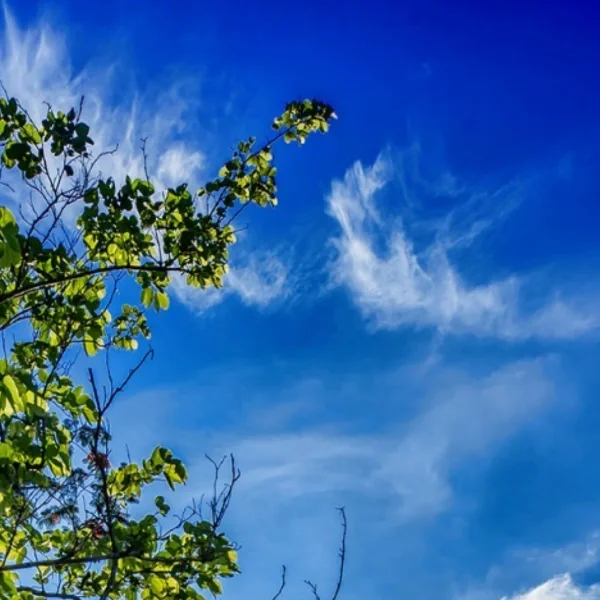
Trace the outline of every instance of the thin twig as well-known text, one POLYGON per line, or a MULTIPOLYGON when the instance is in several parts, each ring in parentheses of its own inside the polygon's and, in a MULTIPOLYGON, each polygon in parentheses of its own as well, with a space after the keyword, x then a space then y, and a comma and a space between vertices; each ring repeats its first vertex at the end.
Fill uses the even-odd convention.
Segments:
POLYGON ((340 561, 337 584, 331 600, 337 600, 343 582, 345 565, 346 555, 347 522, 345 507, 341 507, 337 509, 341 513, 342 529, 342 539, 339 553, 340 561))
POLYGON ((287 570, 285 565, 283 565, 282 568, 281 579, 281 583, 279 588, 277 592, 273 597, 272 600, 277 600, 283 592, 286 585, 286 574, 287 570))
POLYGON ((320 596, 317 590, 317 585, 308 580, 305 580, 305 584, 309 586, 315 599, 316 600, 321 600, 320 596))
MULTIPOLYGON (((337 600, 341 589, 344 577, 346 554, 347 522, 346 512, 344 506, 337 509, 341 515, 342 530, 341 547, 340 545, 339 556, 340 560, 337 580, 333 595, 332 594, 331 600, 337 600)), ((321 600, 320 596, 318 592, 317 585, 309 580, 305 580, 305 584, 310 588, 315 600, 321 600)))

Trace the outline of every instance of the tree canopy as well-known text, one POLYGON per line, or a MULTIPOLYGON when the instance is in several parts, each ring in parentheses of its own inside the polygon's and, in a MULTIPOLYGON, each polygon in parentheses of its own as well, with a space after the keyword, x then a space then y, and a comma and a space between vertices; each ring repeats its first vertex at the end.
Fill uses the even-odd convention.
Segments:
MULTIPOLYGON (((217 176, 195 192, 185 184, 157 192, 148 175, 119 182, 100 175, 99 166, 107 152, 94 152, 90 129, 84 121, 82 106, 62 113, 49 106, 45 119, 36 124, 15 98, 0 98, 1 180, 6 201, 0 208, 0 325, 4 354, 0 361, 0 597, 14 600, 99 598, 199 600, 204 593, 221 594, 221 580, 238 573, 236 546, 220 529, 239 472, 232 459, 227 483, 207 502, 204 513, 195 505, 175 517, 163 496, 155 496, 146 515, 132 510, 148 486, 161 480, 173 489, 187 480, 185 465, 167 448, 157 447, 146 459, 115 464, 107 420, 112 405, 153 352, 148 348, 119 380, 110 368, 110 356, 121 351, 134 351, 151 333, 146 317, 148 310, 165 311, 169 306, 169 286, 175 276, 194 288, 220 287, 227 272, 229 250, 236 238, 235 219, 247 205, 274 206, 277 202, 273 147, 280 140, 302 144, 312 132, 326 132, 335 114, 330 106, 317 100, 292 101, 273 123, 274 136, 261 146, 252 138, 240 142, 217 176), (130 303, 123 303, 116 290, 127 286, 130 303), (138 286, 134 293, 128 280, 138 286)), ((216 479, 224 465, 215 462, 216 479)))

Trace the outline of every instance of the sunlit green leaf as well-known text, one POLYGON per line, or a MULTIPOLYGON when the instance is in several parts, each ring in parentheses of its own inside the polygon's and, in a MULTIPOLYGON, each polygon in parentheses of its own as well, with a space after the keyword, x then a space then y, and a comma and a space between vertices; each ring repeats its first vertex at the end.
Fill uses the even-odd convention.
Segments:
POLYGON ((27 139, 36 144, 40 144, 42 140, 38 130, 33 124, 27 123, 22 129, 23 132, 27 139))
POLYGON ((152 303, 153 299, 153 291, 151 288, 147 287, 142 289, 141 300, 142 304, 146 307, 150 307, 152 303))
POLYGON ((21 407, 22 405, 19 391, 17 386, 13 377, 7 374, 2 378, 2 382, 9 393, 12 403, 14 407, 21 407))
POLYGON ((97 353, 98 349, 97 343, 94 339, 89 336, 86 336, 83 343, 85 352, 89 356, 93 356, 97 353))

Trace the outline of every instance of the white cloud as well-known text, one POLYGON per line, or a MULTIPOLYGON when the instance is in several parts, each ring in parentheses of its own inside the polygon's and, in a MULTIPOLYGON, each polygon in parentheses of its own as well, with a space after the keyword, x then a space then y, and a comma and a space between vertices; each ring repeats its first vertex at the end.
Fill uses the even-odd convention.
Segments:
MULTIPOLYGON (((218 430, 210 426, 210 417, 200 415, 197 422, 209 423, 202 433, 194 425, 182 428, 177 416, 185 413, 184 408, 157 397, 157 403, 170 405, 174 423, 161 418, 156 443, 173 443, 183 453, 191 475, 186 494, 179 494, 178 501, 185 502, 209 492, 210 472, 203 457, 205 451, 216 457, 233 451, 243 472, 227 522, 227 533, 244 546, 240 556, 245 574, 228 586, 235 598, 250 589, 267 595, 277 584, 277 567, 284 561, 290 568, 291 596, 305 594, 301 580, 306 577, 318 580, 326 591, 335 573, 339 525, 333 508, 345 504, 350 514, 352 549, 347 597, 362 597, 372 584, 362 567, 373 559, 368 550, 387 536, 394 535, 393 548, 384 551, 377 568, 386 569, 401 555, 419 542, 413 536, 407 547, 396 540, 405 527, 430 524, 435 517, 462 506, 461 499, 455 498, 451 480, 456 473, 477 469, 503 444, 552 406, 558 393, 553 382, 558 369, 554 359, 517 362, 481 378, 441 369, 429 372, 425 393, 415 406, 419 413, 411 416, 402 413, 399 398, 402 390, 413 385, 405 371, 397 375, 396 384, 384 388, 392 397, 382 397, 378 374, 369 373, 370 391, 379 403, 396 402, 398 415, 382 432, 341 430, 340 417, 332 407, 334 388, 346 399, 348 390, 363 384, 352 375, 347 382, 336 377, 334 386, 298 386, 306 394, 317 393, 314 404, 329 404, 329 420, 316 416, 318 424, 300 427, 288 423, 281 429, 276 423, 272 429, 246 427, 251 419, 218 430)), ((247 383, 243 376, 237 382, 204 390, 203 385, 191 386, 199 397, 212 397, 210 389, 220 400, 219 415, 237 414, 254 395, 262 397, 267 406, 297 397, 293 390, 283 386, 261 389, 247 383)), ((117 413, 111 422, 130 427, 131 419, 117 413)), ((142 414, 146 396, 139 405, 124 406, 127 412, 142 414)), ((198 381, 213 380, 214 376, 203 374, 198 381)), ((136 430, 127 430, 128 438, 136 437, 136 430)), ((173 396, 190 397, 185 391, 173 396)))
MULTIPOLYGON (((492 454, 500 445, 550 408, 559 394, 564 397, 567 392, 558 389, 559 365, 551 358, 514 362, 481 378, 438 367, 431 369, 422 383, 417 414, 405 414, 399 401, 400 389, 414 388, 416 379, 423 379, 421 372, 401 371, 392 376, 388 374, 369 375, 369 381, 386 382, 368 388, 380 401, 398 406, 396 416, 383 431, 361 430, 351 432, 341 431, 335 406, 352 401, 351 390, 358 389, 357 397, 362 403, 364 382, 355 376, 335 380, 335 386, 298 384, 294 387, 263 388, 242 372, 228 385, 215 385, 224 379, 220 374, 204 373, 190 388, 171 393, 167 399, 156 401, 171 406, 173 423, 161 418, 156 443, 174 443, 185 452, 193 472, 204 467, 204 450, 216 455, 233 452, 239 459, 244 472, 240 485, 241 493, 247 501, 263 507, 270 502, 281 506, 317 495, 385 500, 397 522, 434 517, 452 508, 456 502, 450 481, 453 473, 492 454), (245 415, 226 428, 209 429, 200 433, 188 423, 182 424, 178 416, 186 411, 184 405, 174 405, 173 397, 190 397, 192 393, 201 397, 220 397, 219 415, 245 415), (329 420, 315 414, 315 425, 299 426, 275 419, 270 429, 254 420, 246 409, 248 403, 260 412, 264 406, 277 406, 285 400, 295 404, 299 397, 316 407, 327 403, 329 420), (197 439, 201 435, 204 446, 198 450, 197 439)), ((155 414, 139 407, 147 405, 147 394, 117 408, 111 422, 115 425, 126 423, 128 437, 138 437, 125 413, 146 414, 154 422, 155 414)), ((198 423, 212 422, 211 412, 199 417, 198 423)), ((188 491, 193 496, 200 496, 204 490, 191 486, 188 491)), ((196 471, 190 481, 204 481, 196 471)), ((151 426, 138 434, 145 439, 151 426)), ((144 426, 145 419, 137 419, 138 427, 144 426)))
MULTIPOLYGON (((457 210, 447 218, 433 223, 416 223, 421 231, 429 227, 432 241, 418 243, 397 215, 381 215, 375 203, 375 197, 392 179, 395 166, 391 158, 381 155, 370 168, 356 162, 346 173, 343 179, 334 181, 327 199, 327 211, 337 222, 341 231, 333 240, 338 255, 332 265, 332 283, 346 288, 366 319, 379 328, 392 329, 408 325, 433 327, 443 332, 460 332, 511 339, 520 339, 533 337, 563 339, 574 338, 600 326, 599 314, 589 303, 563 300, 557 292, 552 298, 545 297, 536 310, 525 310, 524 305, 527 300, 526 280, 515 276, 497 280, 492 278, 485 284, 469 284, 451 261, 450 250, 458 246, 467 247, 491 224, 489 218, 468 219, 460 231, 453 230, 457 210)), ((444 194, 452 200, 460 191, 452 178, 445 176, 429 186, 429 193, 436 197, 444 194)), ((516 203, 514 187, 509 186, 491 194, 496 204, 511 207, 516 203)), ((404 199, 414 204, 409 185, 401 177, 404 199)), ((487 206, 480 194, 476 194, 468 204, 469 211, 477 203, 487 206)), ((417 171, 417 185, 424 186, 424 181, 417 171)))
POLYGON ((183 144, 177 144, 165 151, 159 159, 157 171, 157 176, 159 181, 163 181, 166 185, 175 187, 188 178, 190 173, 196 173, 205 165, 205 157, 201 152, 195 151, 193 152, 183 144))
POLYGON ((198 83, 184 79, 141 93, 128 84, 128 73, 119 73, 119 65, 112 64, 94 67, 90 65, 77 72, 73 69, 66 40, 58 30, 44 23, 25 29, 20 28, 9 11, 4 9, 4 27, 0 49, 0 70, 2 81, 9 94, 16 97, 38 123, 44 118, 48 101, 57 110, 67 111, 72 107, 78 107, 82 96, 85 96, 83 116, 90 126, 96 152, 110 150, 118 146, 117 152, 104 158, 100 164, 100 169, 122 183, 126 175, 143 176, 144 162, 140 147, 142 137, 148 137, 148 168, 159 189, 179 181, 197 182, 204 160, 203 153, 191 145, 192 125, 197 125, 189 117, 198 105, 197 92, 198 83))
POLYGON ((510 599, 553 598, 552 591, 561 590, 568 594, 566 598, 581 598, 575 594, 577 587, 573 582, 572 578, 598 566, 600 555, 600 532, 592 531, 581 539, 562 546, 518 546, 509 548, 502 560, 491 567, 482 582, 469 587, 466 591, 454 597, 463 600, 498 600, 499 596, 504 600, 510 599), (529 592, 513 592, 518 585, 521 589, 530 588, 529 592), (545 581, 544 584, 533 587, 533 582, 545 581), (510 589, 512 594, 505 595, 510 589), (537 595, 530 596, 534 591, 537 595))
MULTIPOLYGON (((512 600, 600 600, 600 585, 582 586, 577 585, 569 574, 557 576, 526 592, 509 597, 512 600)), ((503 600, 509 600, 506 596, 503 600)))
MULTIPOLYGON (((144 175, 144 160, 141 148, 141 138, 147 138, 147 168, 158 190, 185 182, 195 185, 204 174, 207 160, 204 150, 197 147, 200 125, 192 116, 199 105, 198 81, 184 78, 141 92, 128 88, 124 81, 129 81, 129 74, 120 72, 125 68, 113 64, 94 68, 90 65, 78 72, 73 70, 64 36, 57 30, 44 23, 22 30, 9 12, 4 10, 5 23, 0 46, 0 77, 9 94, 16 97, 38 123, 45 117, 46 102, 50 102, 56 110, 66 111, 79 105, 81 97, 85 96, 83 118, 90 126, 96 152, 110 150, 118 146, 118 151, 103 158, 99 165, 100 171, 122 184, 127 174, 133 177, 144 175)), ((249 305, 263 307, 286 296, 289 292, 287 266, 275 254, 259 252, 245 259, 239 250, 234 249, 232 269, 226 278, 224 291, 195 291, 176 281, 173 288, 180 300, 196 310, 204 310, 218 303, 228 294, 233 294, 249 305)), ((77 209, 64 215, 73 220, 77 209)))
MULTIPOLYGON (((559 366, 553 357, 512 363, 483 377, 469 376, 462 372, 438 368, 428 373, 416 415, 406 415, 398 408, 399 414, 384 431, 340 432, 340 424, 315 415, 319 425, 297 428, 284 421, 284 427, 279 427, 276 420, 271 431, 255 423, 248 413, 237 425, 200 432, 188 423, 182 424, 178 418, 186 409, 173 398, 195 395, 212 398, 215 393, 221 399, 219 414, 239 414, 253 398, 260 398, 260 405, 279 405, 283 400, 296 402, 298 395, 315 406, 329 402, 335 418, 333 391, 326 385, 304 385, 301 380, 295 387, 262 388, 241 372, 236 380, 224 386, 220 374, 202 373, 196 383, 190 381, 190 389, 153 394, 155 406, 171 406, 171 420, 148 409, 148 394, 139 395, 116 407, 111 421, 117 441, 121 422, 127 438, 147 439, 155 426, 156 443, 174 443, 186 453, 191 470, 204 468, 204 451, 217 455, 234 452, 244 472, 240 485, 245 500, 254 499, 261 505, 271 499, 276 503, 292 502, 321 494, 345 497, 355 494, 369 498, 387 498, 397 520, 401 522, 416 518, 431 517, 451 508, 454 499, 450 478, 456 470, 491 454, 500 445, 552 406, 557 396, 564 397, 567 392, 558 387, 559 366), (137 429, 131 430, 130 410, 136 415, 137 429), (201 435, 204 447, 198 448, 197 439, 201 435)), ((399 391, 415 385, 412 379, 422 378, 418 372, 396 372, 394 383, 390 380, 383 387, 371 386, 371 391, 380 401, 397 403, 399 391)), ((363 387, 360 379, 350 375, 348 380, 336 380, 335 389, 349 402, 348 389, 363 387)), ((198 497, 204 490, 191 486, 187 492, 198 497)), ((197 422, 212 421, 209 412, 197 422)), ((383 373, 376 377, 377 381, 390 378, 383 373)), ((192 475, 191 482, 204 480, 192 475)))
POLYGON ((271 254, 252 254, 245 265, 233 268, 229 275, 228 286, 235 291, 246 303, 264 306, 279 298, 283 297, 287 294, 286 283, 288 278, 286 265, 276 256, 271 254))
MULTIPOLYGON (((331 376, 285 377, 270 363, 260 374, 233 366, 203 371, 187 385, 134 397, 116 406, 110 423, 118 446, 127 442, 134 458, 139 458, 138 445, 165 444, 182 455, 190 471, 189 484, 169 501, 175 507, 209 491, 211 473, 203 452, 215 457, 233 452, 243 473, 224 529, 240 544, 243 575, 226 586, 232 597, 244 597, 249 589, 271 598, 277 585, 279 564, 288 564, 292 597, 306 597, 301 580, 308 577, 321 583, 324 594, 335 575, 339 525, 334 508, 346 504, 350 518, 351 553, 346 598, 364 597, 373 586, 372 578, 394 569, 405 553, 421 552, 420 526, 430 527, 440 515, 465 515, 464 497, 456 497, 451 480, 458 474, 477 473, 503 444, 535 422, 567 392, 558 386, 560 367, 553 358, 515 362, 483 376, 433 365, 426 373, 414 368, 331 376), (256 423, 251 411, 292 402, 296 410, 299 399, 312 407, 294 420, 274 418, 271 423, 256 423), (364 424, 364 416, 387 404, 394 407, 383 427, 364 424), (187 402, 203 399, 191 412, 187 402), (406 531, 412 532, 406 542, 401 541, 406 531), (404 399, 408 389, 413 397, 404 399)), ((407 575, 393 572, 391 581, 400 585, 407 575)))
POLYGON ((287 266, 281 258, 274 253, 256 251, 239 258, 233 257, 222 288, 202 290, 188 287, 182 278, 174 278, 173 283, 174 288, 180 301, 196 312, 203 312, 222 302, 226 297, 231 296, 239 298, 244 304, 260 308, 265 308, 291 295, 292 285, 287 266))
POLYGON ((448 476, 466 461, 486 455, 529 421, 552 404, 556 393, 550 372, 556 365, 554 359, 517 362, 493 373, 488 377, 476 380, 439 376, 445 380, 443 393, 437 385, 428 392, 424 402, 425 408, 419 415, 404 423, 397 423, 391 431, 376 435, 350 435, 319 430, 248 436, 230 442, 230 449, 245 460, 245 475, 242 485, 246 493, 268 491, 271 495, 295 498, 321 493, 345 494, 351 492, 392 498, 396 517, 402 521, 434 516, 450 508, 454 497, 448 476))
MULTIPOLYGON (((551 574, 567 572, 573 574, 582 572, 597 564, 600 560, 600 531, 592 531, 585 538, 557 548, 525 548, 515 549, 510 553, 512 561, 525 566, 529 569, 536 569, 543 572, 547 576, 551 574)), ((511 571, 515 568, 511 566, 511 571)))

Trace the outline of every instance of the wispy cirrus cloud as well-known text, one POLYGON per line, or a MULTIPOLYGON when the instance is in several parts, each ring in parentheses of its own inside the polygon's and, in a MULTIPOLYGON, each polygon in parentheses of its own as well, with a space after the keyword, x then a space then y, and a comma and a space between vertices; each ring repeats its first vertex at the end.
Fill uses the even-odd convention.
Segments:
MULTIPOLYGON (((453 497, 450 475, 467 461, 487 455, 534 419, 553 406, 558 393, 564 394, 556 378, 561 369, 553 356, 542 359, 518 361, 479 377, 447 369, 432 370, 416 414, 399 414, 386 430, 345 432, 338 422, 318 417, 314 425, 297 426, 284 420, 281 427, 276 419, 267 431, 247 413, 237 424, 203 434, 206 446, 195 458, 198 432, 179 422, 177 404, 157 397, 158 407, 168 404, 173 415, 171 424, 160 418, 160 432, 163 437, 171 436, 190 458, 192 465, 197 457, 203 463, 204 451, 208 449, 217 454, 232 452, 243 461, 244 476, 240 484, 245 498, 260 498, 265 494, 275 499, 295 500, 321 494, 361 494, 370 497, 382 495, 393 500, 393 516, 398 522, 434 517, 452 507, 453 497)), ((317 396, 307 399, 317 404, 337 401, 324 385, 297 383, 297 388, 265 389, 245 381, 242 373, 238 381, 217 389, 191 384, 194 392, 204 397, 219 393, 221 411, 237 415, 254 396, 273 406, 281 405, 280 393, 299 410, 297 400, 311 393, 317 396)), ((374 395, 396 394, 419 374, 396 374, 395 384, 371 390, 374 395)), ((119 415, 119 410, 138 411, 135 398, 117 411, 112 423, 130 423, 129 419, 119 415)), ((351 376, 347 386, 337 381, 336 387, 346 400, 347 390, 362 384, 351 376)), ((200 381, 211 381, 219 376, 201 376, 200 381)), ((145 411, 149 419, 156 420, 149 406, 145 411)), ((151 431, 141 418, 136 425, 151 431)), ((147 395, 142 395, 138 400, 147 405, 147 395)), ((189 397, 190 393, 181 391, 180 397, 189 397)), ((398 401, 394 396, 380 401, 398 401)), ((203 490, 189 490, 200 495, 203 490)))
POLYGON ((507 186, 484 195, 480 192, 469 194, 459 187, 455 179, 448 175, 428 184, 417 171, 418 181, 408 186, 399 165, 387 154, 380 155, 370 167, 357 162, 345 174, 343 179, 334 181, 327 199, 327 212, 339 225, 339 233, 331 239, 338 253, 331 267, 332 283, 345 288, 366 319, 377 328, 394 329, 405 326, 430 327, 449 333, 467 333, 513 340, 532 338, 553 339, 572 339, 600 327, 600 316, 590 298, 562 297, 560 291, 549 284, 543 297, 529 297, 527 277, 517 275, 501 278, 489 277, 486 283, 470 284, 452 258, 454 247, 468 248, 495 220, 481 211, 481 206, 490 206, 490 198, 510 211, 520 199, 518 186, 507 186), (410 204, 419 187, 427 184, 430 196, 464 200, 469 211, 478 210, 479 216, 464 217, 459 225, 455 215, 467 212, 464 206, 454 210, 444 219, 418 223, 421 230, 429 228, 427 243, 414 239, 399 214, 380 211, 376 202, 378 195, 397 175, 400 179, 403 199, 410 204), (526 308, 532 300, 538 305, 536 309, 526 308))
MULTIPOLYGON (((283 496, 298 497, 321 493, 359 492, 367 495, 380 494, 393 498, 395 519, 405 522, 415 519, 433 517, 450 508, 453 501, 453 492, 449 479, 451 473, 466 461, 487 454, 529 421, 552 405, 557 393, 550 371, 557 366, 553 358, 512 363, 482 378, 470 378, 462 375, 446 379, 444 393, 435 385, 425 392, 422 410, 412 418, 401 419, 388 431, 375 434, 354 435, 316 429, 246 437, 233 442, 233 451, 250 463, 243 484, 249 490, 260 490, 267 482, 273 492, 279 489, 283 496)), ((433 378, 440 382, 444 375, 437 373, 433 378)))
MULTIPOLYGON (((96 153, 117 149, 102 158, 99 167, 101 173, 123 183, 126 175, 142 177, 147 169, 158 190, 188 182, 192 186, 198 185, 207 174, 208 148, 202 143, 203 125, 197 116, 201 103, 201 82, 195 77, 179 77, 176 81, 166 80, 142 90, 123 83, 130 79, 125 66, 113 64, 91 64, 78 71, 73 68, 66 39, 58 29, 44 22, 25 28, 20 27, 6 7, 0 41, 0 78, 9 94, 16 97, 38 124, 44 118, 48 101, 57 111, 79 106, 81 98, 85 97, 83 117, 90 126, 96 153), (146 163, 141 147, 143 137, 147 140, 146 163)), ((195 310, 205 310, 218 304, 227 296, 234 296, 246 304, 262 308, 287 296, 290 292, 287 264, 274 253, 259 252, 248 257, 241 248, 234 250, 230 273, 226 277, 224 291, 209 290, 198 294, 175 282, 174 289, 181 302, 195 310)))
MULTIPOLYGON (((241 557, 244 574, 230 585, 234 598, 252 589, 267 595, 277 583, 277 567, 284 561, 300 584, 303 576, 328 584, 336 572, 336 545, 339 539, 339 525, 333 508, 346 504, 352 523, 352 554, 349 579, 356 590, 368 585, 361 566, 371 560, 368 549, 382 536, 395 535, 406 527, 430 524, 445 513, 465 510, 452 485, 453 476, 486 462, 504 444, 555 405, 556 397, 565 393, 555 379, 560 369, 554 358, 519 361, 479 376, 437 367, 430 372, 415 412, 403 413, 398 396, 418 373, 401 372, 391 375, 369 373, 369 382, 388 379, 384 389, 370 383, 370 392, 382 402, 396 402, 398 416, 384 429, 358 429, 350 422, 343 426, 332 407, 337 401, 352 403, 347 391, 363 386, 354 374, 345 383, 336 377, 335 388, 299 381, 296 386, 262 387, 240 373, 235 381, 208 388, 204 382, 223 381, 217 374, 203 374, 189 388, 201 398, 219 398, 219 415, 239 415, 254 398, 272 407, 291 402, 297 416, 299 399, 317 406, 329 404, 327 419, 319 412, 312 423, 299 424, 293 419, 273 420, 270 425, 257 424, 250 413, 223 427, 212 426, 202 429, 186 422, 189 418, 176 398, 190 398, 191 391, 146 394, 116 407, 112 422, 115 441, 128 439, 130 451, 137 454, 130 440, 143 445, 146 438, 174 446, 184 456, 191 475, 186 493, 180 494, 174 505, 210 493, 210 470, 204 458, 204 451, 216 457, 233 452, 243 473, 227 523, 227 532, 243 546, 241 557)), ((381 569, 407 548, 394 541, 394 551, 386 550, 381 557, 381 569)), ((196 416, 197 422, 212 423, 209 413, 196 416)), ((348 596, 361 597, 358 590, 348 596)))
POLYGON ((182 78, 175 82, 166 81, 156 89, 139 90, 132 85, 124 84, 120 72, 124 67, 113 64, 89 65, 77 71, 73 68, 66 37, 54 27, 44 22, 25 28, 21 28, 5 7, 0 54, 0 70, 2 81, 8 93, 17 98, 37 123, 44 118, 48 102, 57 110, 68 110, 79 105, 84 97, 83 116, 90 126, 95 145, 92 150, 96 153, 119 149, 101 160, 100 169, 119 183, 128 175, 135 177, 144 175, 144 158, 141 149, 141 138, 148 138, 147 167, 160 189, 182 180, 196 183, 201 174, 206 158, 203 150, 198 149, 197 136, 201 124, 192 117, 199 105, 199 81, 191 78, 182 78))

